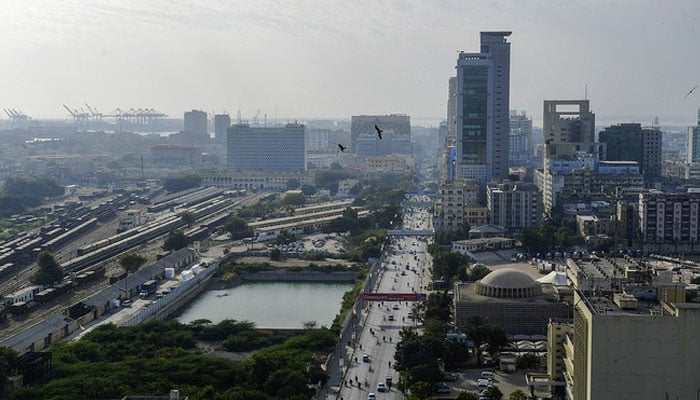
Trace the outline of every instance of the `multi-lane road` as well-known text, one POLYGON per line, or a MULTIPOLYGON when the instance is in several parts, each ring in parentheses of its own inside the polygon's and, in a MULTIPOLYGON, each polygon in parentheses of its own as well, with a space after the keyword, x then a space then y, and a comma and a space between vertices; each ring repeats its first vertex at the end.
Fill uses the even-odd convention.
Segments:
MULTIPOLYGON (((340 390, 334 398, 346 400, 362 400, 374 398, 379 399, 403 399, 403 393, 398 390, 399 374, 393 367, 396 344, 400 339, 400 331, 406 327, 418 327, 414 319, 410 318, 415 302, 397 301, 371 301, 368 307, 364 307, 357 316, 358 323, 355 328, 355 340, 344 343, 344 375, 341 379, 340 390)), ((426 293, 432 262, 427 251, 428 239, 411 236, 396 236, 385 250, 383 261, 376 272, 378 275, 372 291, 378 293, 426 293)), ((430 216, 425 210, 413 209, 404 209, 403 229, 422 230, 431 228, 430 216)))

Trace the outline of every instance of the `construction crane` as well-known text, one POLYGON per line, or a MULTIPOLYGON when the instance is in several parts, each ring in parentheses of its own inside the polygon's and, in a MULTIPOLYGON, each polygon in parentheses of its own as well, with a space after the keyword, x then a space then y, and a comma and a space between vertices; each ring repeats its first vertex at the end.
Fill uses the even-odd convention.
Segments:
POLYGON ((90 114, 85 112, 82 110, 72 109, 63 103, 63 107, 73 118, 77 129, 85 131, 87 130, 88 124, 90 118, 90 114))
POLYGON ((96 108, 92 107, 87 103, 84 103, 90 113, 92 117, 95 121, 99 121, 101 120, 103 115, 102 114, 97 112, 96 108))
POLYGON ((140 108, 136 109, 132 108, 122 110, 121 108, 117 108, 113 113, 105 115, 99 114, 105 117, 115 118, 117 131, 121 131, 121 129, 124 124, 142 126, 147 125, 151 125, 168 115, 160 112, 159 112, 152 108, 140 108))
POLYGON ((9 118, 12 123, 21 123, 26 122, 29 118, 28 116, 21 111, 17 111, 16 109, 12 108, 7 108, 2 110, 7 114, 9 118))

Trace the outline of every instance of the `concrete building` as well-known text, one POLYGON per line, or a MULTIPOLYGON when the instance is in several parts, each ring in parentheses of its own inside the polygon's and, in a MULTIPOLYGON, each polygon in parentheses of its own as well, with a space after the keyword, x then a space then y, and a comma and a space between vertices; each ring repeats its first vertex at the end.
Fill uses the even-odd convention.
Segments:
POLYGON ((231 117, 227 114, 218 114, 214 116, 214 123, 215 141, 221 145, 226 146, 227 142, 227 131, 231 124, 231 117))
POLYGON ((588 100, 545 100, 543 118, 543 138, 545 146, 545 158, 559 159, 574 158, 580 153, 599 155, 595 145, 595 114, 590 111, 590 105, 588 100))
POLYGON ((700 163, 700 109, 698 109, 697 121, 697 125, 693 127, 688 127, 687 134, 687 155, 686 159, 687 163, 700 163))
POLYGON ((203 111, 194 109, 184 113, 184 131, 187 136, 198 139, 205 138, 209 138, 208 129, 208 122, 207 113, 203 111))
POLYGON ((532 123, 532 119, 527 116, 524 111, 519 113, 515 110, 511 110, 509 120, 509 166, 523 166, 527 164, 532 153, 532 136, 533 130, 532 123))
POLYGON ((631 295, 617 294, 611 296, 585 295, 578 291, 574 292, 574 335, 567 335, 564 343, 565 353, 563 374, 566 384, 566 394, 568 398, 578 400, 629 400, 682 399, 696 398, 700 388, 700 343, 697 339, 700 335, 700 305, 696 304, 640 300, 631 295))
POLYGON ((487 206, 489 213, 489 223, 501 226, 507 229, 519 229, 538 226, 542 216, 542 198, 541 194, 535 185, 531 183, 523 183, 506 182, 498 184, 491 184, 487 185, 487 206))
POLYGON ((661 131, 657 128, 642 128, 641 124, 635 123, 627 123, 610 126, 599 134, 599 142, 605 145, 604 150, 605 154, 604 159, 614 161, 635 161, 639 164, 641 173, 647 180, 652 181, 656 180, 661 177, 662 136, 661 131))
POLYGON ((673 193, 651 192, 641 194, 639 198, 639 216, 642 239, 644 249, 650 251, 696 253, 700 251, 700 246, 698 242, 700 238, 700 193, 673 193))
MULTIPOLYGON (((377 139, 377 133, 375 129, 375 125, 386 132, 391 131, 399 138, 407 138, 409 142, 411 137, 410 116, 403 114, 392 114, 388 115, 360 115, 351 117, 351 148, 353 152, 358 152, 357 141, 359 136, 363 134, 369 135, 377 139)), ((401 153, 404 154, 411 154, 409 153, 401 153)))
POLYGON ((465 222, 470 225, 474 224, 467 221, 479 222, 486 219, 487 211, 485 207, 478 206, 478 200, 479 188, 474 180, 466 181, 457 180, 455 181, 441 185, 436 196, 433 218, 433 225, 437 235, 442 234, 466 234, 465 229, 465 222))
POLYGON ((510 44, 506 39, 512 32, 480 32, 481 50, 476 53, 460 52, 457 63, 457 106, 456 119, 457 159, 460 179, 475 179, 482 189, 488 182, 508 178, 509 105, 510 73, 510 44))
POLYGON ((457 136, 457 77, 450 77, 448 81, 448 89, 447 112, 447 124, 448 136, 456 138, 457 136))
POLYGON ((385 129, 380 140, 375 131, 373 134, 365 133, 360 134, 356 139, 356 155, 363 157, 376 157, 394 154, 404 155, 408 155, 412 153, 410 136, 396 134, 394 130, 385 129))
POLYGON ((197 169, 201 167, 202 157, 200 148, 195 146, 161 145, 157 145, 152 147, 151 148, 151 153, 152 165, 155 167, 165 167, 188 168, 197 169))
POLYGON ((548 321, 552 318, 568 318, 570 314, 570 306, 565 303, 559 301, 551 285, 544 286, 538 283, 525 272, 508 268, 504 268, 492 272, 481 280, 474 283, 457 283, 454 290, 455 314, 455 325, 460 331, 465 331, 470 317, 477 316, 484 317, 491 326, 502 327, 509 335, 524 334, 546 334, 548 321))
POLYGON ((308 185, 315 186, 315 172, 311 171, 286 172, 264 171, 244 171, 242 172, 212 173, 202 174, 202 185, 234 189, 282 191, 286 191, 291 180, 299 183, 301 186, 308 185))
POLYGON ((237 171, 305 171, 305 135, 306 129, 305 125, 293 123, 278 127, 252 127, 247 124, 235 124, 228 129, 227 158, 227 169, 232 172, 237 171))

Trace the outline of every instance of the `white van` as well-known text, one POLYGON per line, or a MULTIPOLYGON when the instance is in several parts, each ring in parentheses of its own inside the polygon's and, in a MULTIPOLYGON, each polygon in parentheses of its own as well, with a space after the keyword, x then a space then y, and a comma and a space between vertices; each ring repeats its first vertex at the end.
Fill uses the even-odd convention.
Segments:
POLYGON ((494 373, 490 371, 482 371, 481 373, 481 377, 483 378, 492 379, 494 378, 494 373))

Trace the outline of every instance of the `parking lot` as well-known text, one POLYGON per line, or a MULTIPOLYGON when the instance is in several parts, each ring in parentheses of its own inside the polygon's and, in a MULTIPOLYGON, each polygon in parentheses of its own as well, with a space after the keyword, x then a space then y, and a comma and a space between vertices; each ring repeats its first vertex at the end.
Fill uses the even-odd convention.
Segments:
MULTIPOLYGON (((466 391, 475 393, 479 393, 480 390, 477 384, 477 379, 482 378, 481 373, 486 369, 471 369, 454 372, 455 380, 447 383, 450 388, 450 393, 436 396, 439 397, 449 397, 453 398, 462 391, 466 391)), ((495 370, 493 372, 493 385, 498 387, 503 394, 503 398, 507 399, 511 392, 519 389, 529 395, 529 390, 526 385, 525 373, 520 371, 513 373, 506 373, 495 370)))

